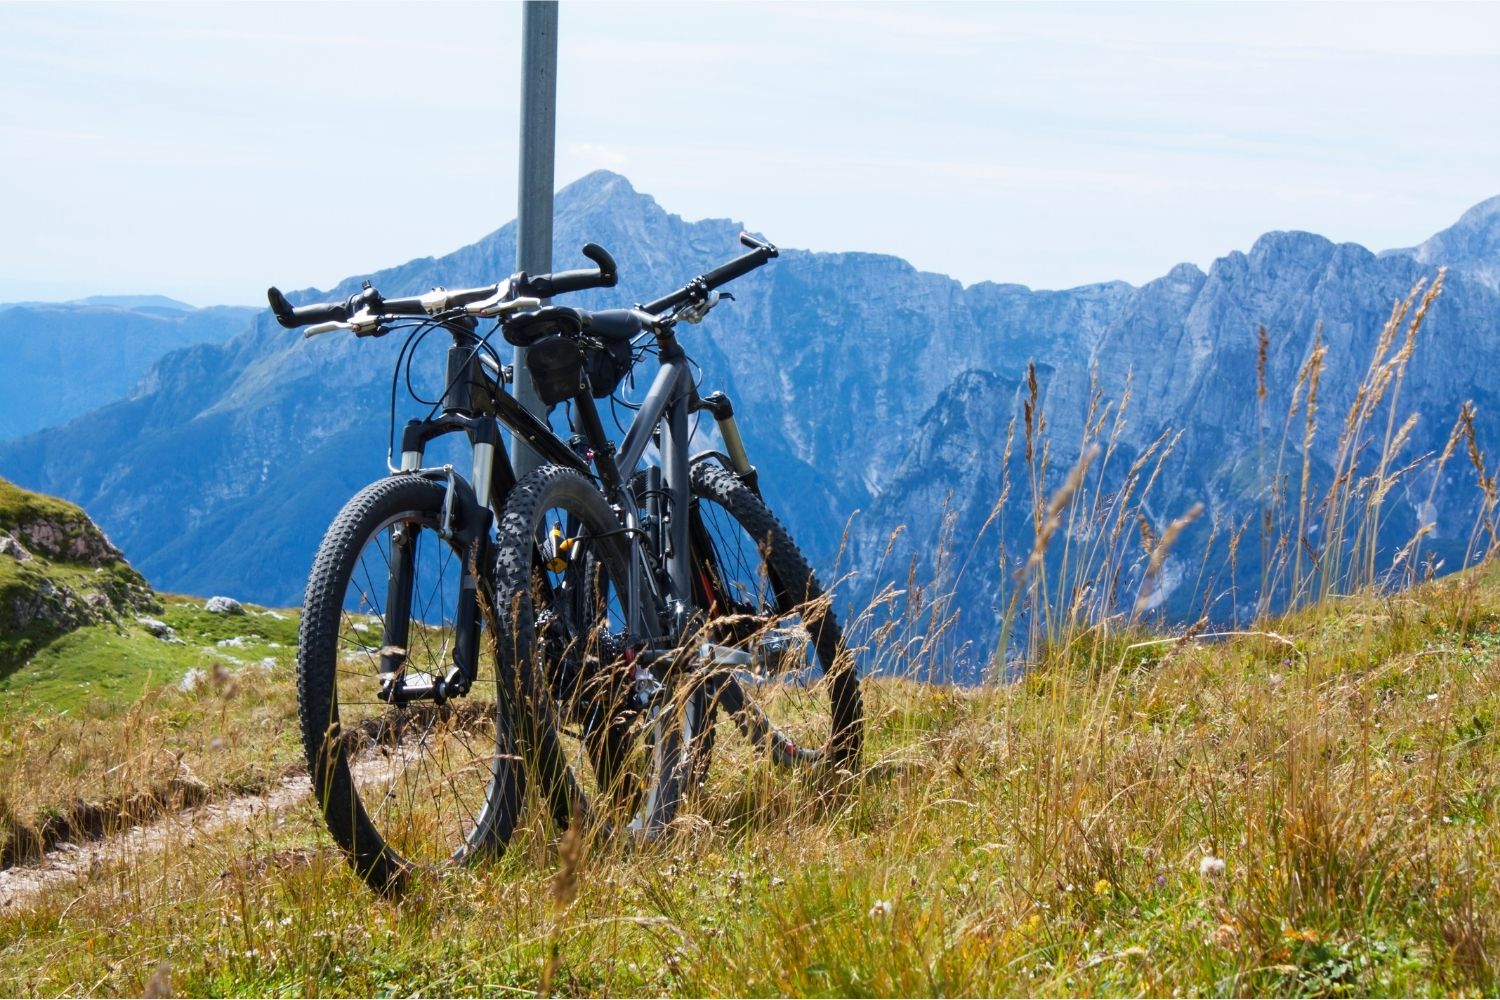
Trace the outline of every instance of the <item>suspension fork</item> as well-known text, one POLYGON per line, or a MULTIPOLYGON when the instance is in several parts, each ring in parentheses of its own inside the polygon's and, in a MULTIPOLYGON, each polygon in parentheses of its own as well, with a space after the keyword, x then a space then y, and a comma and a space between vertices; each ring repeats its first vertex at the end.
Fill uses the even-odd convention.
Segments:
POLYGON ((409 618, 415 559, 414 543, 409 526, 405 523, 397 523, 390 528, 390 553, 386 600, 383 610, 385 619, 380 656, 379 669, 382 680, 399 672, 406 661, 409 637, 409 618))
MULTIPOLYGON (((492 556, 489 536, 493 511, 515 483, 494 417, 470 417, 450 411, 437 419, 409 422, 403 433, 401 471, 444 482, 447 488, 437 533, 462 553, 460 592, 455 614, 452 663, 443 678, 435 678, 430 690, 409 689, 406 700, 430 696, 440 701, 467 693, 477 675, 480 647, 479 580, 492 556), (467 482, 450 468, 424 470, 422 466, 426 443, 437 436, 462 430, 468 435, 472 448, 471 479, 467 482)), ((384 676, 396 674, 404 664, 410 636, 409 622, 415 568, 414 536, 400 524, 392 529, 390 564, 387 582, 386 618, 379 671, 384 676)))
POLYGON ((756 495, 760 495, 757 470, 750 462, 735 419, 733 406, 727 395, 721 391, 716 391, 708 396, 694 400, 693 410, 706 409, 714 416, 731 468, 756 495))

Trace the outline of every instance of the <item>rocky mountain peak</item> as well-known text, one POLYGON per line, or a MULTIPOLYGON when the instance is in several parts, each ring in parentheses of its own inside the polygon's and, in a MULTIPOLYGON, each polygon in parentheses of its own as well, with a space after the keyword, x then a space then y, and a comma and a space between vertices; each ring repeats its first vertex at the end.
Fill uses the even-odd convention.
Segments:
POLYGON ((1325 258, 1334 248, 1333 242, 1322 236, 1305 231, 1271 231, 1260 236, 1251 247, 1248 257, 1252 270, 1287 260, 1310 261, 1325 258))
POLYGON ((1409 255, 1419 263, 1432 266, 1448 266, 1471 276, 1493 289, 1500 289, 1500 194, 1479 203, 1464 213, 1454 225, 1438 233, 1417 247, 1393 252, 1409 255))
POLYGON ((625 176, 603 169, 591 172, 565 186, 558 192, 557 200, 570 202, 574 208, 586 203, 595 204, 618 198, 640 198, 651 200, 650 196, 640 194, 625 176))

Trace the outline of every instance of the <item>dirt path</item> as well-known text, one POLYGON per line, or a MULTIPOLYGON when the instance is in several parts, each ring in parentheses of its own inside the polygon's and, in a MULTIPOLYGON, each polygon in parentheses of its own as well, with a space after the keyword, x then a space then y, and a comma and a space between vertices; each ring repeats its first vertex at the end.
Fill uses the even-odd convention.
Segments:
POLYGON ((178 841, 283 810, 311 797, 311 784, 306 774, 287 777, 264 793, 234 797, 169 814, 109 838, 81 843, 61 843, 45 854, 39 862, 22 864, 0 871, 0 913, 9 913, 23 908, 48 888, 65 883, 84 881, 106 865, 161 850, 178 841))
MULTIPOLYGON (((235 824, 243 825, 259 817, 279 813, 313 798, 310 778, 304 773, 285 777, 265 792, 232 797, 173 812, 143 823, 115 836, 80 843, 64 842, 45 852, 40 860, 0 870, 0 915, 22 910, 48 888, 68 883, 82 883, 106 866, 167 848, 235 824)), ((365 795, 367 786, 391 782, 419 759, 419 750, 404 740, 394 752, 389 746, 365 751, 352 764, 350 773, 365 795)))

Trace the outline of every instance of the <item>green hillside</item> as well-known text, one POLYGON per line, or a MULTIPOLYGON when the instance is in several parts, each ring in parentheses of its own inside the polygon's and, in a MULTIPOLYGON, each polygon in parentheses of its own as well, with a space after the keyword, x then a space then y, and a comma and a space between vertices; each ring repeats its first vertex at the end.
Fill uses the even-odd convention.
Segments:
POLYGON ((147 582, 135 572, 80 508, 61 500, 28 491, 0 478, 0 689, 27 661, 58 638, 87 625, 111 625, 117 627, 159 606, 147 582))

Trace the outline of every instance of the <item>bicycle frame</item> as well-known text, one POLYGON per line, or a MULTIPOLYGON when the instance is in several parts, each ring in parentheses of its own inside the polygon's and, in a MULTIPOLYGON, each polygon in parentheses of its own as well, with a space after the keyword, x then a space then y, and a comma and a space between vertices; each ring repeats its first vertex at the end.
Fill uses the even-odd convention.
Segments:
MULTIPOLYGON (((619 455, 619 467, 630 471, 638 465, 648 445, 655 436, 661 460, 661 475, 671 511, 683 513, 666 519, 663 542, 667 590, 665 597, 677 618, 684 620, 690 611, 691 589, 689 585, 688 520, 685 515, 688 502, 688 418, 691 405, 696 396, 689 366, 684 356, 665 359, 623 441, 619 455)), ((674 627, 680 627, 682 621, 674 621, 674 627)), ((636 545, 639 537, 631 535, 636 545)))
MULTIPOLYGON (((626 603, 632 614, 627 631, 649 646, 682 634, 695 610, 689 540, 690 414, 706 408, 713 413, 727 447, 730 467, 754 486, 754 469, 748 463, 728 399, 721 393, 699 398, 689 361, 669 326, 656 332, 661 365, 618 449, 605 432, 590 387, 583 385, 571 399, 589 452, 583 457, 556 435, 546 421, 526 410, 480 362, 473 332, 460 324, 443 324, 456 339, 448 354, 447 381, 439 416, 408 422, 403 430, 400 465, 392 473, 420 475, 446 484, 442 532, 456 538, 481 566, 491 558, 490 527, 516 482, 499 428, 503 424, 547 461, 590 475, 590 459, 607 496, 620 513, 631 564, 626 603), (653 442, 659 451, 661 491, 650 490, 655 537, 642 530, 637 502, 628 489, 629 477, 653 442), (424 468, 425 447, 437 437, 460 432, 467 435, 474 455, 468 481, 450 467, 424 468), (640 547, 648 536, 658 550, 664 570, 660 581, 649 572, 640 547), (659 504, 662 491, 669 500, 665 517, 659 504)), ((445 681, 394 688, 390 698, 395 703, 466 694, 476 675, 479 649, 478 581, 466 565, 456 627, 453 671, 445 681)), ((410 590, 410 569, 399 539, 393 539, 389 586, 398 597, 410 590)), ((406 648, 405 614, 388 615, 384 646, 400 651, 406 648)), ((400 653, 381 656, 381 674, 396 677, 401 664, 400 653)))
POLYGON ((656 333, 661 365, 617 451, 604 432, 593 397, 585 387, 572 400, 594 454, 594 462, 606 495, 621 513, 630 547, 631 576, 628 603, 641 611, 637 619, 628 623, 632 632, 649 642, 682 635, 695 610, 689 536, 690 469, 691 465, 689 416, 705 408, 714 415, 728 451, 729 467, 754 485, 754 470, 748 462, 729 401, 721 392, 700 399, 687 357, 670 326, 656 333), (647 470, 653 484, 648 490, 648 508, 659 533, 653 540, 663 559, 665 593, 657 592, 639 553, 643 536, 636 503, 627 486, 632 471, 640 464, 648 445, 655 443, 661 460, 659 471, 647 470), (649 592, 657 599, 655 608, 647 608, 638 587, 641 580, 646 578, 649 592), (668 516, 660 510, 660 495, 668 497, 668 516), (654 486, 659 473, 661 488, 654 486))

